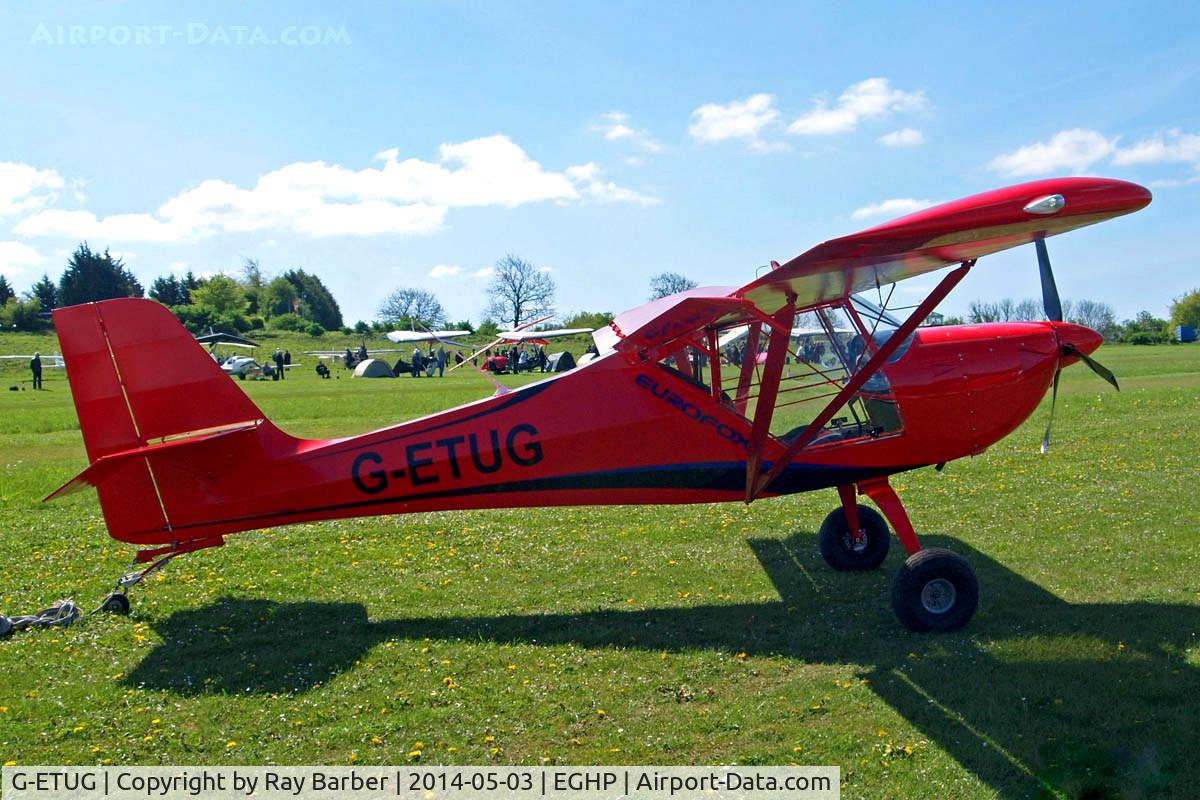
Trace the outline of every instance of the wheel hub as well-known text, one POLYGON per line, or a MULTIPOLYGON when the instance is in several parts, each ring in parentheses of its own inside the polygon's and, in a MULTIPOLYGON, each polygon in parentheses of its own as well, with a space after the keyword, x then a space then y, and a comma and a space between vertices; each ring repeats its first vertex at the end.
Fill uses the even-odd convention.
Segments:
POLYGON ((953 583, 945 578, 936 578, 926 583, 921 592, 921 603, 925 610, 934 614, 941 614, 950 610, 955 605, 957 591, 953 583))
POLYGON ((863 529, 859 529, 859 531, 853 532, 848 531, 843 537, 843 543, 848 550, 857 554, 861 554, 867 549, 868 541, 868 537, 863 529))

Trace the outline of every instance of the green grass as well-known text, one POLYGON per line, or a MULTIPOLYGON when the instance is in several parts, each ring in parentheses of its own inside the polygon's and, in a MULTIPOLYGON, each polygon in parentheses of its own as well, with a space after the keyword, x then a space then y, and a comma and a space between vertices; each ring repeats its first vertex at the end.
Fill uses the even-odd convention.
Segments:
MULTIPOLYGON (((1096 355, 1123 380, 1119 395, 1081 366, 1064 373, 1052 453, 1037 455, 1046 403, 1026 426, 982 456, 896 479, 924 541, 967 554, 980 574, 984 601, 972 625, 951 636, 914 635, 899 628, 888 603, 890 579, 903 558, 897 545, 879 572, 835 575, 816 554, 815 529, 836 501, 833 492, 726 505, 450 512, 323 523, 236 535, 223 548, 186 556, 134 591, 133 617, 94 616, 70 629, 26 632, 0 642, 0 762, 93 764, 401 763, 418 751, 421 763, 800 763, 841 765, 844 797, 1194 797, 1200 778, 1194 745, 1200 735, 1200 502, 1196 499, 1200 446, 1200 347, 1105 347, 1096 355)), ((65 379, 48 371, 47 392, 0 392, 0 611, 28 612, 67 594, 92 607, 126 565, 131 552, 108 538, 92 493, 44 506, 38 499, 86 464, 65 379)), ((473 373, 435 381, 318 381, 306 368, 284 383, 239 383, 285 429, 304 436, 354 433, 490 394, 490 385, 473 373)), ((52 341, 4 337, 2 352, 54 351, 52 341)), ((25 375, 8 364, 0 375, 6 387, 25 375)))

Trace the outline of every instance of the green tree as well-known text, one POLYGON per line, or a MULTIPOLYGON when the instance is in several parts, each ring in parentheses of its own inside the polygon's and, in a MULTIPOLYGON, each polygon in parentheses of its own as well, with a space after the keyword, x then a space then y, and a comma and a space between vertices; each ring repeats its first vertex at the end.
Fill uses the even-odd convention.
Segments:
POLYGON ((1148 311, 1143 310, 1133 319, 1125 321, 1119 328, 1121 341, 1133 344, 1158 344, 1172 341, 1168 321, 1155 317, 1148 311))
POLYGON ((15 297, 10 297, 4 305, 0 307, 0 328, 5 330, 36 331, 44 328, 47 323, 40 315, 42 310, 40 302, 35 296, 25 300, 21 300, 15 297))
POLYGON ((0 306, 5 305, 9 299, 15 297, 15 293, 8 281, 3 275, 0 275, 0 306))
POLYGON ((1196 289, 1175 299, 1171 306, 1171 321, 1172 325, 1200 326, 1200 289, 1196 289))
POLYGON ((613 320, 614 316, 612 312, 583 312, 581 311, 567 318, 563 323, 563 327, 568 328, 590 328, 594 330, 606 326, 613 320))
POLYGON ((101 254, 92 251, 86 242, 80 244, 69 260, 67 267, 59 281, 59 302, 66 306, 120 297, 142 297, 144 292, 142 286, 131 272, 126 269, 121 259, 112 257, 107 249, 101 254))
POLYGON ((219 274, 210 278, 201 286, 191 293, 191 299, 193 304, 209 311, 216 316, 221 317, 245 315, 247 304, 244 291, 237 281, 223 274, 219 274))
POLYGON ((246 258, 242 268, 242 276, 240 282, 244 290, 248 305, 248 313, 252 315, 259 314, 262 297, 267 283, 257 259, 246 258))
POLYGON ((201 282, 194 275, 190 269, 181 280, 180 284, 183 290, 183 304, 191 304, 192 300, 190 294, 201 286, 201 282))
POLYGON ((285 277, 279 276, 270 281, 264 289, 260 299, 260 311, 268 318, 294 313, 294 303, 299 297, 296 287, 285 277))
POLYGON ((50 279, 48 275, 44 274, 41 279, 34 284, 29 293, 29 297, 38 299, 42 309, 47 311, 59 307, 58 288, 55 282, 50 279))
POLYGON ((283 273, 283 277, 293 284, 303 305, 302 312, 306 319, 320 324, 324 329, 333 330, 341 328, 343 323, 339 306, 323 282, 315 275, 307 273, 300 269, 294 269, 283 273))
POLYGON ((157 278, 153 281, 149 290, 149 297, 169 307, 189 304, 189 298, 187 290, 179 279, 172 275, 168 275, 157 278))

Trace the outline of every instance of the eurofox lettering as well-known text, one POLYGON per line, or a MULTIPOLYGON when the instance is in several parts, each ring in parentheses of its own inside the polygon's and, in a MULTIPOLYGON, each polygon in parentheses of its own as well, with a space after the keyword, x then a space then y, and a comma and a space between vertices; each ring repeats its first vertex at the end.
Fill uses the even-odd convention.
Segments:
POLYGON ((744 449, 749 450, 749 442, 739 431, 710 415, 704 413, 698 406, 689 402, 668 387, 661 385, 647 374, 639 374, 636 378, 636 384, 678 410, 687 418, 695 421, 702 426, 709 426, 722 438, 744 449))

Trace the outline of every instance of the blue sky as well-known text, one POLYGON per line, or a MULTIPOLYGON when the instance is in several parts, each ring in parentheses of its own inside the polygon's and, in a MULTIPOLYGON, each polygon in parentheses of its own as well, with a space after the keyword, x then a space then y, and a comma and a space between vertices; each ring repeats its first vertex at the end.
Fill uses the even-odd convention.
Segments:
MULTIPOLYGON (((113 249, 145 283, 168 271, 233 272, 250 256, 271 274, 299 265, 330 284, 348 321, 372 318, 382 296, 402 285, 434 290, 454 319, 481 319, 488 266, 510 251, 552 271, 561 311, 620 311, 647 299, 650 275, 669 269, 706 284, 742 284, 771 259, 784 261, 818 243, 928 204, 1038 177, 1088 173, 1137 181, 1154 189, 1155 203, 1139 214, 1055 239, 1050 248, 1063 296, 1107 301, 1125 318, 1144 308, 1164 315, 1171 298, 1198 286, 1195 231, 1200 197, 1200 5, 970 3, 746 4, 220 3, 162 4, 115 2, 4 4, 0 39, 0 272, 22 290, 47 271, 56 278, 75 242, 113 249)), ((984 259, 941 309, 961 313, 971 299, 1038 295, 1035 254, 1025 249, 984 259)), ((901 285, 914 301, 933 281, 917 279, 901 285)))

